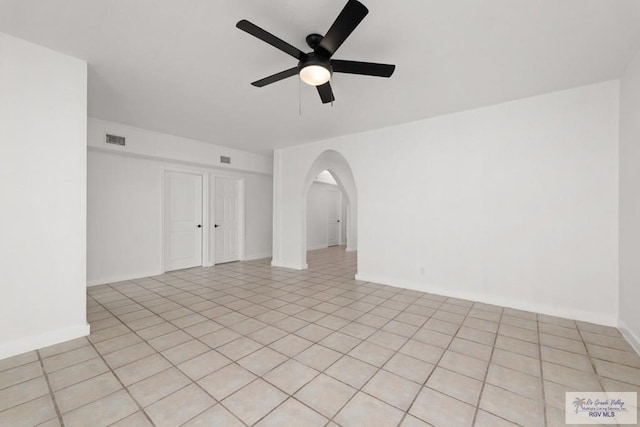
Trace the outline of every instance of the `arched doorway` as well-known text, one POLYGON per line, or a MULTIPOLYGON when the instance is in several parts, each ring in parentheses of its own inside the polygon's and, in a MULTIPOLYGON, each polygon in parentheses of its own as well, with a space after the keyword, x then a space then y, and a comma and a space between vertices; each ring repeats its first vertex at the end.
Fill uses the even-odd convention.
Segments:
POLYGON ((311 185, 307 193, 307 200, 306 225, 307 231, 306 236, 307 251, 322 249, 337 246, 346 246, 346 230, 345 226, 347 221, 346 210, 346 196, 338 186, 336 181, 330 171, 326 170, 319 174, 311 185))
POLYGON ((303 189, 302 200, 302 251, 303 249, 302 260, 306 264, 308 244, 307 243, 307 228, 309 192, 320 174, 324 172, 328 173, 333 180, 342 197, 341 199, 344 206, 343 210, 344 214, 341 220, 346 222, 344 229, 344 235, 341 240, 346 243, 346 251, 352 252, 357 250, 357 190, 354 177, 349 164, 345 158, 339 153, 333 150, 327 150, 318 156, 310 168, 307 175, 303 189))

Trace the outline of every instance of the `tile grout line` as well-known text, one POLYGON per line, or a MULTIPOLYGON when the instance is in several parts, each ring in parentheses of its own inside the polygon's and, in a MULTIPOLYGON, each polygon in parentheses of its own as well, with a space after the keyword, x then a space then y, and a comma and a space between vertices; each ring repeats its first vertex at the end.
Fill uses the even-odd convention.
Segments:
POLYGON ((547 406, 546 402, 545 383, 543 364, 542 349, 542 332, 540 326, 540 322, 539 317, 536 313, 536 322, 538 342, 538 353, 540 373, 542 393, 543 415, 543 421, 545 426, 549 426, 549 420, 547 406))
POLYGON ((606 392, 603 382, 599 374, 593 358, 591 357, 588 346, 584 338, 582 331, 576 321, 576 328, 582 340, 583 345, 584 345, 588 360, 593 370, 593 372, 602 390, 606 392))
POLYGON ((41 355, 39 350, 36 350, 36 352, 47 386, 51 398, 53 403, 54 409, 61 427, 65 427, 64 421, 53 390, 49 380, 48 373, 44 366, 43 359, 41 355))
MULTIPOLYGON (((498 325, 493 342, 489 358, 487 362, 487 366, 481 386, 473 418, 472 425, 475 425, 480 410, 480 406, 486 384, 487 384, 487 378, 495 350, 496 343, 499 335, 499 329, 503 319, 504 313, 504 308, 502 308, 500 312, 500 316, 497 325, 498 325)), ((502 419, 504 418, 492 413, 493 415, 497 416, 502 419)), ((492 412, 486 411, 490 414, 492 412)))

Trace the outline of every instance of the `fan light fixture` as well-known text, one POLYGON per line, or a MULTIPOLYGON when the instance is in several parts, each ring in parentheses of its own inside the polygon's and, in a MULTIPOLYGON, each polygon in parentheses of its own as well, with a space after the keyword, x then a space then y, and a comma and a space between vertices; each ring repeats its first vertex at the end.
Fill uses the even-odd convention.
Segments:
POLYGON ((254 24, 244 19, 237 22, 236 27, 291 56, 298 61, 297 67, 293 67, 250 83, 257 87, 263 87, 293 76, 298 75, 301 80, 310 85, 315 86, 323 104, 332 103, 335 99, 330 82, 333 72, 382 77, 391 77, 396 65, 332 59, 333 55, 359 24, 368 13, 368 9, 357 0, 347 0, 347 3, 325 35, 313 33, 306 36, 305 40, 312 52, 304 52, 254 24))
POLYGON ((327 68, 321 65, 307 65, 300 69, 299 74, 301 80, 306 83, 313 86, 318 86, 322 85, 326 83, 330 80, 331 76, 331 71, 327 68))

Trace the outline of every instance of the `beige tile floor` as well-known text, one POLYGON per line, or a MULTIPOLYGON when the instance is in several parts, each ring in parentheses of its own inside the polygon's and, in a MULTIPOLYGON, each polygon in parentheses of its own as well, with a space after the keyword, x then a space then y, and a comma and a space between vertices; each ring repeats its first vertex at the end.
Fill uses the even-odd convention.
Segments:
POLYGON ((89 288, 88 313, 91 336, 0 361, 0 426, 179 426, 421 426, 564 426, 564 391, 640 391, 640 359, 616 329, 575 321, 354 280, 355 254, 336 247, 309 253, 309 271, 295 271, 270 267, 267 259, 179 271, 160 276, 89 288))

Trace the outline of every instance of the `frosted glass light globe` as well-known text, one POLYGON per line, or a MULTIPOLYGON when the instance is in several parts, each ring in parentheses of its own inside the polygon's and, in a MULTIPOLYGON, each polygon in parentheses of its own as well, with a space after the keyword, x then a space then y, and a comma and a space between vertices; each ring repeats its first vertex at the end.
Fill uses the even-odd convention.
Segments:
POLYGON ((331 72, 326 68, 322 66, 318 65, 308 65, 301 69, 299 73, 300 79, 304 82, 310 85, 315 86, 319 86, 324 84, 329 81, 331 76, 331 72))

